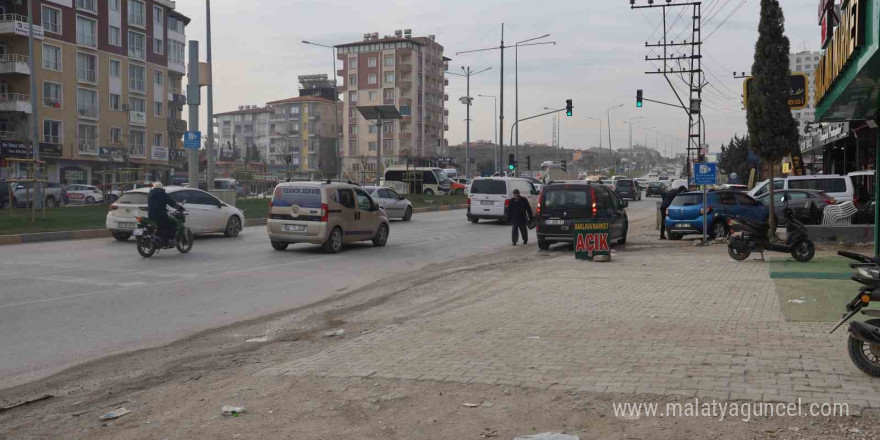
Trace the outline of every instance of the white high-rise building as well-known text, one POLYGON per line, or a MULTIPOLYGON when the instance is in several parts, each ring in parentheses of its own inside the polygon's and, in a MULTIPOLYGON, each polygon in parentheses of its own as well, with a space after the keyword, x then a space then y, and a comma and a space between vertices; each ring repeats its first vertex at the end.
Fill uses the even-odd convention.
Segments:
POLYGON ((796 53, 790 54, 790 71, 793 73, 803 73, 807 76, 808 98, 807 105, 804 109, 798 110, 792 110, 792 115, 799 124, 798 131, 800 136, 804 135, 806 126, 806 122, 813 122, 815 119, 815 108, 814 104, 815 94, 815 71, 820 62, 821 56, 821 52, 817 51, 804 51, 796 53))

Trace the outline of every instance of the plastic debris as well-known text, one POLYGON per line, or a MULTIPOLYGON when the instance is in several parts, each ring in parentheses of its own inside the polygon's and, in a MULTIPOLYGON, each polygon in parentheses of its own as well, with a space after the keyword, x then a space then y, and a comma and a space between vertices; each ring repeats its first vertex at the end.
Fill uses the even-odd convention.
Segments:
POLYGON ((110 412, 105 414, 100 417, 100 420, 109 420, 116 419, 132 412, 123 407, 122 407, 110 412))
POLYGON ((467 407, 472 408, 480 406, 479 404, 471 403, 463 403, 462 407, 463 406, 467 407))
POLYGON ((571 435, 549 432, 539 434, 517 437, 513 440, 580 440, 580 437, 571 435))
POLYGON ((245 407, 228 406, 223 406, 220 413, 224 416, 228 416, 237 417, 241 414, 245 412, 245 407))
POLYGON ((326 332, 322 335, 325 337, 342 337, 345 333, 343 329, 338 329, 338 330, 326 332))
POLYGON ((788 303, 801 304, 805 303, 805 301, 801 299, 791 299, 793 300, 788 300, 788 303))

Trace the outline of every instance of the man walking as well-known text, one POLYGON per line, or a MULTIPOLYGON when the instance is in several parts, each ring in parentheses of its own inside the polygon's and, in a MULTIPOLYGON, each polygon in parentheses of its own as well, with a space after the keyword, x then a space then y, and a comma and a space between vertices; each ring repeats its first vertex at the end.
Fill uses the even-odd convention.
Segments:
POLYGON ((666 240, 667 238, 665 232, 665 227, 668 207, 670 206, 672 202, 679 193, 684 191, 680 189, 673 189, 675 190, 670 190, 664 198, 661 204, 661 233, 660 240, 666 240))
POLYGON ((508 211, 508 220, 512 227, 512 244, 515 246, 518 240, 518 235, 521 234, 524 245, 528 243, 528 223, 533 220, 533 213, 527 199, 521 197, 518 189, 513 189, 513 199, 510 200, 508 211))

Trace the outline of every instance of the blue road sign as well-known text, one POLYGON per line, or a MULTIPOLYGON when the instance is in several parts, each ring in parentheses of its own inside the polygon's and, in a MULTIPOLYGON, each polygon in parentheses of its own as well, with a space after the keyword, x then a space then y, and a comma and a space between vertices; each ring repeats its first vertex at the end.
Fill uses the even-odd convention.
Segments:
POLYGON ((200 149, 201 139, 201 131, 186 131, 184 138, 184 148, 196 150, 200 149))
POLYGON ((717 181, 717 163, 694 163, 694 183, 697 185, 714 185, 717 181))

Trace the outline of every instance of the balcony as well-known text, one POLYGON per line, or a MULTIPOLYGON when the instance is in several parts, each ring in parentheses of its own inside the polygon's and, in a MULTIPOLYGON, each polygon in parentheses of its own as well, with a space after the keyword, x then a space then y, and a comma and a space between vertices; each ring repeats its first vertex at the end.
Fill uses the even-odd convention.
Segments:
POLYGON ((178 93, 170 92, 168 94, 168 99, 169 105, 180 106, 186 105, 186 96, 178 93))
POLYGON ((92 105, 80 104, 77 107, 77 113, 80 118, 85 118, 96 119, 98 116, 98 110, 97 106, 92 105))
POLYGON ((97 83, 96 70, 92 69, 77 69, 77 80, 82 81, 93 83, 97 83))
POLYGON ((77 140, 77 147, 78 153, 82 154, 86 154, 93 155, 98 153, 97 148, 97 142, 93 139, 82 138, 77 140))
POLYGON ((269 120, 272 121, 286 121, 288 118, 288 114, 284 113, 274 113, 270 115, 269 120))
POLYGON ((408 73, 412 72, 412 64, 409 62, 402 62, 398 64, 398 70, 403 73, 408 73))
POLYGON ((449 98, 448 94, 444 94, 443 96, 443 100, 446 101, 450 100, 449 99, 449 98))
POLYGON ((173 118, 168 118, 167 121, 168 133, 183 133, 187 131, 187 121, 179 119, 173 118))
POLYGON ((0 112, 21 112, 29 114, 32 114, 32 109, 29 95, 14 93, 5 93, 0 95, 0 112))
POLYGON ((408 79, 404 79, 406 80, 402 80, 398 81, 398 86, 402 89, 411 89, 412 87, 412 81, 408 79))
POLYGON ((48 108, 61 109, 62 107, 62 102, 60 99, 50 98, 47 97, 43 99, 43 106, 48 108))
MULTIPOLYGON (((0 17, 0 35, 14 35, 27 37, 29 33, 27 21, 27 17, 19 14, 2 14, 0 17)), ((44 40, 44 32, 43 27, 35 24, 33 27, 34 31, 34 39, 44 40)))
POLYGON ((29 58, 27 55, 9 54, 2 54, 0 57, 0 74, 9 74, 30 75, 31 73, 29 62, 29 58))

